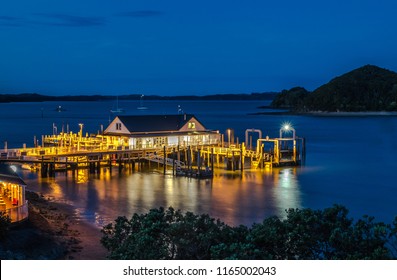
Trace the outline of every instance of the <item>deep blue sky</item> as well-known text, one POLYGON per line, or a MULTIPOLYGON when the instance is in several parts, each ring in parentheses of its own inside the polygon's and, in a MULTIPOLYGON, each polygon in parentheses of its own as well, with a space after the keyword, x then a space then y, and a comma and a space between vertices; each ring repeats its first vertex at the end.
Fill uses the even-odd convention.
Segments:
POLYGON ((348 1, 297 1, 293 0, 277 1, 254 0, 236 1, 230 0, 212 1, 114 0, 15 0, 2 2, 0 6, 0 93, 36 92, 49 95, 70 94, 158 94, 163 95, 233 93, 244 93, 274 91, 300 86, 313 90, 336 76, 366 64, 373 64, 393 71, 397 71, 397 1, 348 1))

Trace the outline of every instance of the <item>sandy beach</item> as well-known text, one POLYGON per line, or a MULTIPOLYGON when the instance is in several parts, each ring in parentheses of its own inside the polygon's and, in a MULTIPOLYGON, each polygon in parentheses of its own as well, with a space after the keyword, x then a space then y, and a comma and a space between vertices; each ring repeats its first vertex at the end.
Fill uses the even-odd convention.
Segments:
POLYGON ((13 226, 10 230, 8 238, 0 245, 0 259, 30 259, 35 260, 39 259, 78 260, 102 260, 106 259, 107 250, 100 243, 101 234, 100 229, 90 224, 81 221, 77 222, 70 219, 74 209, 68 205, 55 202, 50 199, 33 192, 27 192, 26 195, 29 202, 29 219, 18 225, 13 226))

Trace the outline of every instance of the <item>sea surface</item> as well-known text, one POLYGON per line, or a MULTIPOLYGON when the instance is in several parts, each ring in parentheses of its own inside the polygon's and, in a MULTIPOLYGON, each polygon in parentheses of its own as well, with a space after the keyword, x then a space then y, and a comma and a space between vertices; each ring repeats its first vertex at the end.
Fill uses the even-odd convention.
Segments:
MULTIPOLYGON (((227 129, 233 129, 234 135, 241 143, 244 139, 246 129, 261 129, 263 136, 278 137, 282 123, 289 122, 295 128, 297 136, 305 137, 307 145, 306 165, 294 168, 275 168, 270 171, 246 170, 242 173, 217 169, 213 180, 200 180, 161 174, 161 169, 143 172, 112 173, 104 172, 99 175, 90 175, 81 170, 75 178, 58 173, 55 178, 42 179, 35 173, 19 170, 29 189, 74 206, 76 220, 88 221, 100 227, 111 222, 118 216, 130 216, 134 213, 143 213, 152 208, 172 206, 177 209, 198 213, 207 213, 231 225, 250 225, 261 222, 264 218, 274 215, 285 218, 285 208, 305 208, 322 209, 337 204, 342 204, 350 210, 350 217, 357 219, 366 214, 373 216, 379 221, 390 223, 397 214, 397 116, 301 116, 262 114, 267 109, 258 109, 258 106, 267 105, 265 101, 146 101, 147 110, 138 110, 139 101, 120 101, 119 106, 125 109, 127 115, 144 114, 177 114, 179 109, 188 114, 194 114, 207 128, 214 129, 226 134, 227 129)), ((79 130, 79 123, 83 123, 83 133, 96 133, 104 129, 114 117, 110 112, 116 102, 51 102, 29 103, 0 103, 0 144, 12 148, 33 145, 34 139, 41 140, 41 136, 55 132, 79 130), (59 112, 54 109, 61 105, 64 111, 59 112)))

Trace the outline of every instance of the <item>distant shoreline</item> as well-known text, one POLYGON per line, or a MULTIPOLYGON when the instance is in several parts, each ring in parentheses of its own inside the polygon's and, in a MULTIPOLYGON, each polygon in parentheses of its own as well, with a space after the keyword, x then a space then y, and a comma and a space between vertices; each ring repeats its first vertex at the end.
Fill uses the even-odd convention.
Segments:
POLYGON ((342 117, 346 117, 350 116, 354 117, 377 116, 397 116, 397 112, 395 111, 373 111, 353 112, 320 112, 312 111, 314 112, 301 113, 304 115, 323 116, 328 116, 333 117, 331 116, 342 117))
MULTIPOLYGON (((36 102, 59 101, 106 101, 118 99, 119 100, 141 100, 142 94, 120 95, 73 95, 53 96, 37 94, 38 93, 23 93, 21 94, 0 94, 0 103, 23 102, 36 102)), ((198 95, 165 96, 153 95, 144 95, 144 100, 183 100, 190 101, 188 100, 217 101, 229 100, 231 101, 236 100, 240 101, 247 100, 258 100, 271 101, 279 93, 275 92, 262 92, 264 93, 238 94, 219 94, 198 96, 198 95)))

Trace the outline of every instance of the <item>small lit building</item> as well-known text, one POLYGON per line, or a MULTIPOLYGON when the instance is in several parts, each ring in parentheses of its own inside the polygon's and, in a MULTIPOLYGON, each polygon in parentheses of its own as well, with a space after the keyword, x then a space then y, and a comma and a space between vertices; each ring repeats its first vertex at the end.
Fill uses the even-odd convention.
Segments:
POLYGON ((11 218, 11 222, 17 222, 26 219, 28 216, 28 205, 25 197, 25 193, 26 183, 20 178, 11 165, 0 163, 0 211, 4 212, 11 218))
POLYGON ((117 116, 109 125, 104 132, 104 136, 111 137, 111 142, 128 149, 160 148, 164 146, 170 147, 177 146, 183 147, 195 145, 214 145, 219 143, 221 138, 219 131, 211 130, 207 129, 194 115, 181 114, 179 115, 145 115, 123 116, 117 116))

